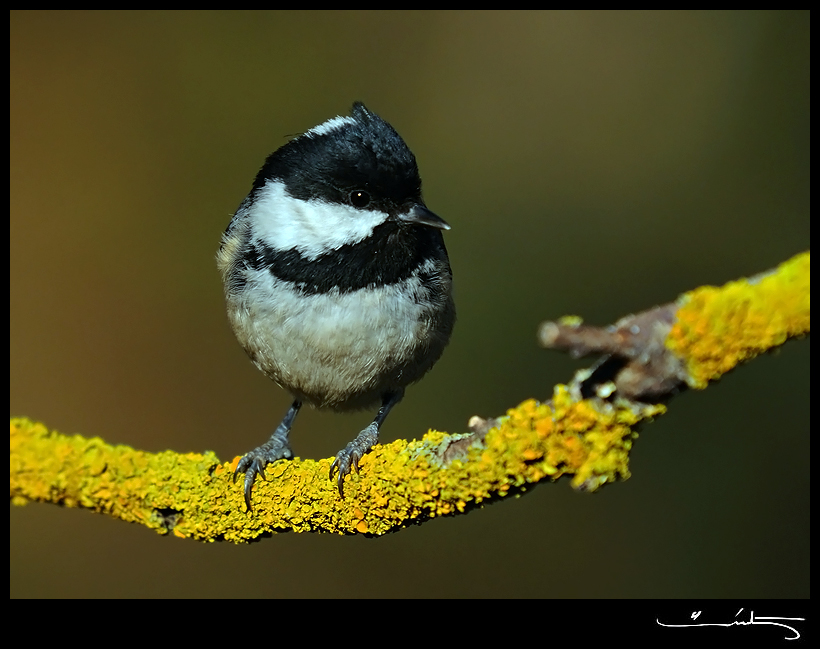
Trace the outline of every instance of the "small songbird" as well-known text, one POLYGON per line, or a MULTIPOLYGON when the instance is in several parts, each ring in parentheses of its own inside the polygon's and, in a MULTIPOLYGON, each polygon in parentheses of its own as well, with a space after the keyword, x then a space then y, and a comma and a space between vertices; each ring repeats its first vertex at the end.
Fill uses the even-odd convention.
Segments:
POLYGON ((374 420, 335 456, 329 478, 337 469, 339 494, 343 495, 343 480, 378 440, 379 430, 391 409, 402 399, 406 386, 418 380, 437 362, 450 338, 455 320, 451 268, 441 232, 451 227, 426 207, 421 196, 421 181, 415 157, 392 126, 357 101, 348 117, 336 116, 287 142, 267 159, 223 235, 216 260, 223 279, 229 321, 236 336, 256 367, 292 395, 293 403, 267 442, 246 454, 239 462, 233 479, 244 472, 244 496, 250 511, 252 485, 268 463, 292 456, 288 434, 303 402, 317 408, 348 411, 381 405, 374 420))

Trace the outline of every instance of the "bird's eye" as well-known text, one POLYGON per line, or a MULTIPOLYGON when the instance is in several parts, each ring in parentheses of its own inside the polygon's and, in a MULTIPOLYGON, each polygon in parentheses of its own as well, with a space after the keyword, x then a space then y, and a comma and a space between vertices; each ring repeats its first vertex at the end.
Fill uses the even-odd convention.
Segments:
POLYGON ((350 192, 349 199, 352 205, 358 208, 363 208, 367 206, 370 202, 371 198, 369 193, 363 190, 355 190, 350 192))

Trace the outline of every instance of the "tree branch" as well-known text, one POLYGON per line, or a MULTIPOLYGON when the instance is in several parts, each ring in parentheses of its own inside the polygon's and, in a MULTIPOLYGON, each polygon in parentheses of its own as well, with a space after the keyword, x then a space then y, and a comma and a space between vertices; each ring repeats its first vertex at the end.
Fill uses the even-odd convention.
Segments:
POLYGON ((810 254, 804 252, 771 271, 719 287, 700 287, 671 303, 623 319, 608 328, 589 327, 575 317, 541 325, 541 344, 577 355, 605 354, 593 367, 579 372, 568 385, 557 385, 549 402, 526 401, 497 419, 471 418, 467 434, 448 434, 431 430, 419 441, 400 440, 376 447, 360 460, 361 472, 346 479, 344 500, 327 477, 331 459, 279 461, 267 468, 268 481, 255 484, 253 512, 245 512, 241 488, 231 479, 238 458, 224 464, 213 454, 144 453, 125 446, 112 446, 99 439, 64 435, 22 417, 10 420, 10 495, 14 505, 37 501, 86 508, 183 538, 248 542, 268 533, 288 530, 378 535, 440 516, 466 512, 482 503, 525 491, 532 484, 570 474, 574 488, 592 492, 604 484, 629 477, 628 458, 638 425, 664 413, 668 399, 685 386, 700 390, 739 364, 810 330, 810 254))

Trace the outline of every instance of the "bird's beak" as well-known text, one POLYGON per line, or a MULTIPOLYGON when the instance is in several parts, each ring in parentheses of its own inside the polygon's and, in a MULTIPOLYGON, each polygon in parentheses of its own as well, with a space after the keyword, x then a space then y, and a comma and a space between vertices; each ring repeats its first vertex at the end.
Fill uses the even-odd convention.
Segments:
POLYGON ((416 203, 408 211, 398 216, 398 220, 407 223, 428 226, 443 230, 449 230, 450 226, 442 219, 422 204, 416 203))

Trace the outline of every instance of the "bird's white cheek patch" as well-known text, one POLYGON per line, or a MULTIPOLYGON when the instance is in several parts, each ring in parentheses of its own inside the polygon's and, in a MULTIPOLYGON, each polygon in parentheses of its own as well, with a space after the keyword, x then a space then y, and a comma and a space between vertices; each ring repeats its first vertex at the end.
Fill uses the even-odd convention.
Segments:
POLYGON ((388 215, 382 212, 357 209, 351 206, 327 203, 320 201, 304 201, 288 195, 282 182, 277 180, 269 180, 257 194, 251 208, 255 213, 254 238, 277 250, 296 250, 310 260, 346 244, 354 244, 370 236, 375 228, 387 219, 388 215))

